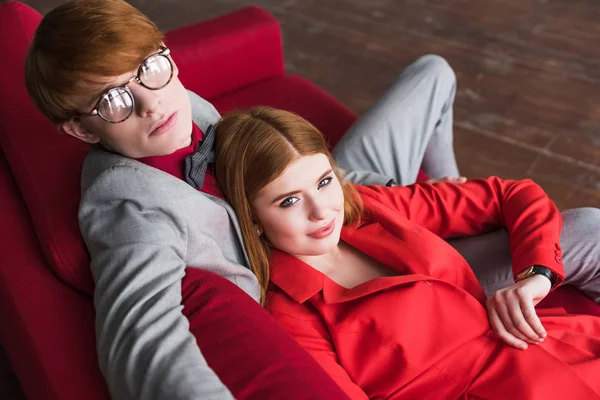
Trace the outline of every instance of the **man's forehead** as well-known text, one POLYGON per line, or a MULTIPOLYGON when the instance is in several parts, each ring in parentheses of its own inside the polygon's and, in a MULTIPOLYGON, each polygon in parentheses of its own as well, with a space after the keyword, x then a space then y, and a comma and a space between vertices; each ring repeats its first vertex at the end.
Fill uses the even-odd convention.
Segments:
POLYGON ((93 106, 98 100, 98 98, 108 90, 116 86, 121 86, 127 83, 127 82, 133 74, 130 72, 118 76, 112 77, 103 77, 99 76, 89 79, 90 85, 90 94, 83 97, 82 101, 85 105, 89 106, 93 106))
MULTIPOLYGON (((102 76, 92 76, 87 79, 90 83, 91 91, 92 93, 84 99, 86 104, 90 103, 95 104, 100 96, 110 89, 117 86, 122 86, 128 83, 128 82, 136 73, 139 66, 136 66, 133 70, 125 72, 119 75, 110 77, 102 76)), ((157 49, 147 53, 143 57, 140 64, 144 62, 147 58, 156 53, 157 49)))

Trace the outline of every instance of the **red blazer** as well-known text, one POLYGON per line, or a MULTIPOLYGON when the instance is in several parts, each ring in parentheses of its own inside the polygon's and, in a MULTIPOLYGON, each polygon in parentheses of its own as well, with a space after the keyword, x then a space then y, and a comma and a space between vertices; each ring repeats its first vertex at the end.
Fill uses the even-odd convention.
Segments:
POLYGON ((292 336, 319 361, 322 366, 353 399, 454 399, 468 397, 526 399, 600 399, 600 318, 589 316, 569 316, 562 310, 538 310, 549 337, 542 343, 522 352, 502 343, 491 331, 487 316, 484 293, 466 261, 443 239, 451 237, 475 235, 504 225, 510 232, 514 273, 534 264, 546 265, 563 280, 564 274, 559 243, 562 217, 541 188, 531 181, 504 181, 494 177, 486 180, 475 180, 459 185, 446 183, 413 185, 408 187, 357 187, 365 205, 365 218, 357 228, 343 228, 341 239, 398 272, 397 276, 377 278, 350 289, 340 286, 318 271, 294 257, 277 250, 272 253, 271 289, 268 296, 268 309, 292 336))

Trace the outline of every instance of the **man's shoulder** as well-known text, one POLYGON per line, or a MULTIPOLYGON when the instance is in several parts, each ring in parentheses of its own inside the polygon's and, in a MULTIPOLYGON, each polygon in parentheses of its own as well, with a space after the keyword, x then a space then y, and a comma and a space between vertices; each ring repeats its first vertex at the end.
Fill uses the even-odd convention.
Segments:
POLYGON ((143 167, 144 164, 138 161, 113 152, 99 149, 91 149, 86 156, 82 168, 81 178, 82 190, 83 192, 102 174, 109 170, 121 167, 143 167))
POLYGON ((220 114, 212 104, 195 93, 189 90, 187 90, 190 100, 193 122, 204 132, 206 132, 209 126, 217 123, 220 118, 220 114))
POLYGON ((136 160, 113 152, 99 149, 93 149, 87 155, 82 166, 81 179, 81 192, 83 196, 93 187, 102 186, 102 190, 118 190, 120 188, 128 192, 137 190, 147 193, 151 192, 153 188, 163 191, 177 191, 173 186, 180 186, 187 187, 184 182, 160 170, 136 160))

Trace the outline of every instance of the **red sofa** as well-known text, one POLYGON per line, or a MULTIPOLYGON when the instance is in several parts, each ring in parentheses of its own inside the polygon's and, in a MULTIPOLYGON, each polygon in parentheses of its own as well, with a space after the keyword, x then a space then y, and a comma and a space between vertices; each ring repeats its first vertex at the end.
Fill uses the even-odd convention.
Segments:
MULTIPOLYGON (((108 399, 108 392, 97 365, 94 334, 93 283, 88 267, 89 259, 78 230, 79 173, 87 148, 84 144, 60 134, 35 108, 25 90, 23 72, 25 54, 34 31, 41 18, 40 14, 25 4, 10 1, 0 5, 0 53, 4 55, 0 77, 0 304, 0 344, 7 354, 26 395, 29 399, 108 399)), ((259 7, 249 7, 240 11, 167 33, 167 43, 180 69, 180 77, 185 86, 211 101, 222 112, 235 108, 262 104, 292 110, 304 116, 322 130, 334 145, 356 118, 350 111, 325 92, 301 77, 285 74, 279 26, 276 20, 259 7)), ((242 293, 219 278, 189 269, 184 282, 184 310, 199 343, 206 352, 209 363, 239 398, 272 398, 275 390, 287 387, 286 396, 293 392, 298 376, 286 380, 290 373, 286 368, 271 368, 279 362, 269 357, 269 348, 260 349, 263 357, 249 354, 240 362, 238 357, 229 359, 225 353, 235 351, 244 329, 269 337, 273 347, 288 355, 279 364, 297 365, 298 371, 312 371, 305 384, 297 387, 300 399, 313 388, 323 398, 340 398, 344 397, 307 354, 300 350, 266 315, 248 305, 242 293), (208 318, 219 319, 221 311, 257 314, 260 326, 244 326, 224 339, 222 331, 211 330, 197 322, 208 318), (212 296, 213 292, 229 293, 226 304, 212 296), (276 376, 279 386, 272 384, 276 376)), ((572 288, 564 287, 552 293, 540 306, 561 306, 572 312, 600 315, 600 307, 572 288)), ((231 318, 220 323, 241 325, 239 319, 231 318)))

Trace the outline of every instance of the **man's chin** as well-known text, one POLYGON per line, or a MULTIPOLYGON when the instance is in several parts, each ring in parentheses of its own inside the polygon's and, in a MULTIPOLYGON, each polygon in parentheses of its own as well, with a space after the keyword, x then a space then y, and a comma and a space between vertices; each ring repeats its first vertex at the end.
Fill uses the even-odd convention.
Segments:
POLYGON ((191 134, 189 135, 183 139, 182 143, 179 145, 178 150, 184 148, 185 148, 191 145, 192 140, 192 136, 191 134))

